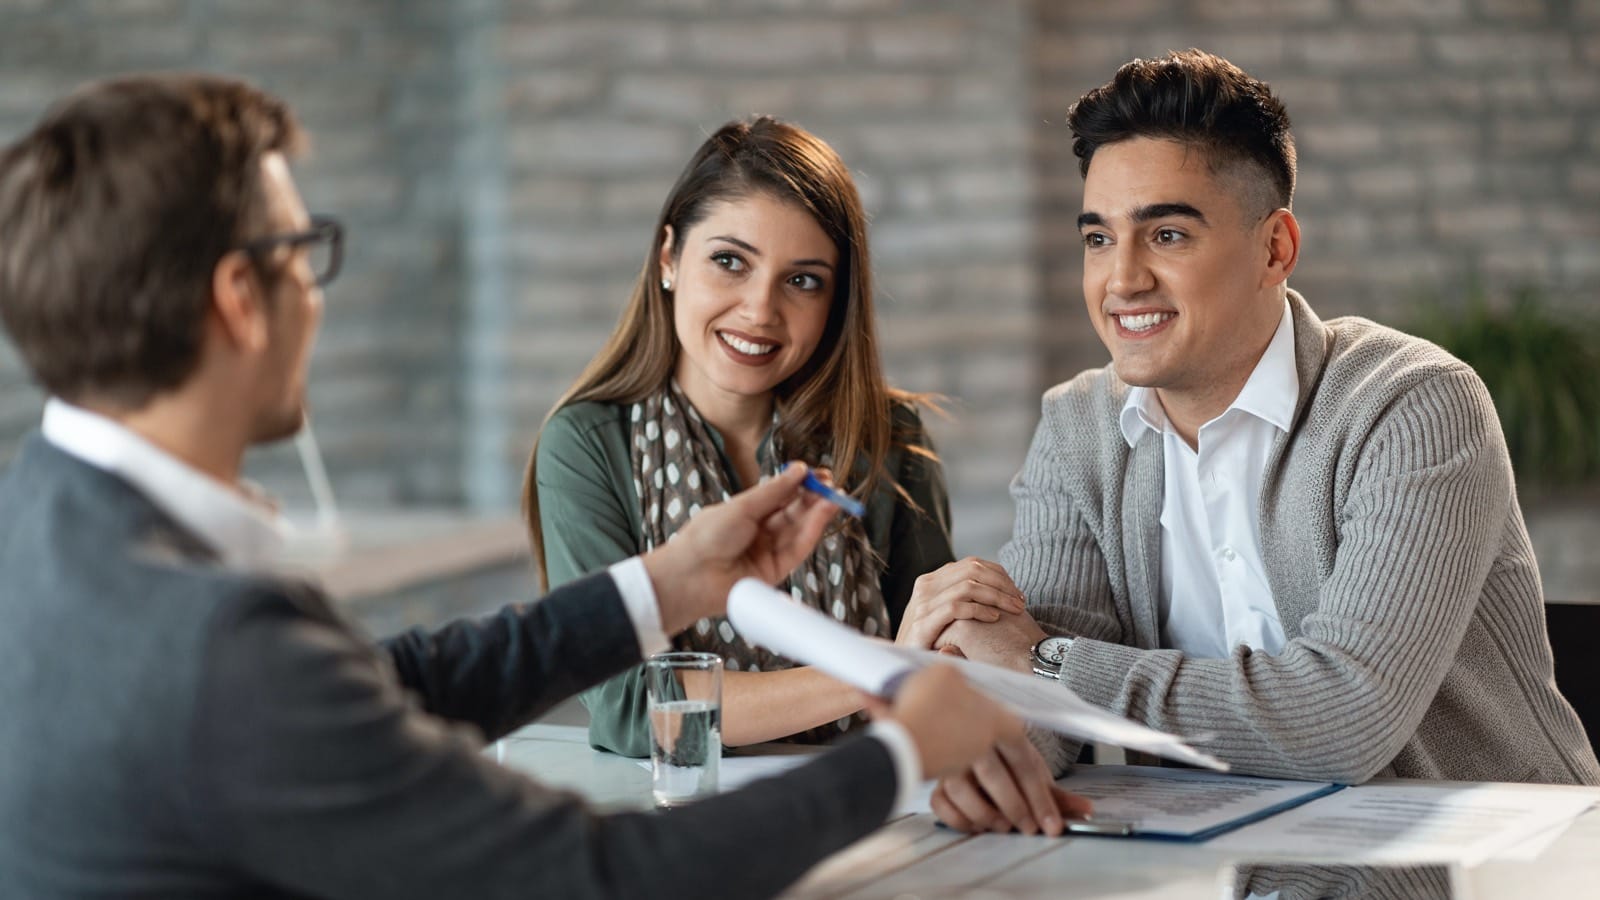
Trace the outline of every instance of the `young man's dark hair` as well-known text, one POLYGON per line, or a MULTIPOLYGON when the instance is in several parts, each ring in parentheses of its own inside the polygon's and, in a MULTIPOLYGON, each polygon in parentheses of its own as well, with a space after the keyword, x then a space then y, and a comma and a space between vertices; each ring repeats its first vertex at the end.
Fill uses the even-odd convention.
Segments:
POLYGON ((1173 52, 1158 59, 1135 59, 1120 67, 1111 81, 1086 93, 1069 111, 1067 122, 1075 135, 1073 149, 1085 176, 1099 147, 1137 137, 1168 139, 1198 146, 1205 154, 1214 175, 1232 171, 1259 186, 1247 189, 1251 207, 1260 215, 1291 206, 1296 170, 1296 154, 1288 112, 1266 84, 1224 59, 1197 49, 1173 52), (1259 172, 1237 172, 1240 164, 1255 164, 1259 172))
POLYGON ((88 399, 126 409, 139 409, 153 396, 182 383, 196 367, 213 272, 219 259, 262 227, 259 183, 262 157, 273 152, 293 153, 303 141, 292 114, 281 101, 242 82, 213 76, 171 74, 133 77, 87 87, 64 99, 36 128, 0 156, 0 315, 30 369, 48 393, 69 400, 88 399))

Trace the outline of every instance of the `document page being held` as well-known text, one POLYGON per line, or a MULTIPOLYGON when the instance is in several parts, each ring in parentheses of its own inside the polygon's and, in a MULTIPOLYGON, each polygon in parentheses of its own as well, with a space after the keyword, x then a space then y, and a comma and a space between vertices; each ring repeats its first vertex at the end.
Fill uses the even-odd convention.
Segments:
POLYGON ((746 640, 821 671, 875 696, 890 697, 905 676, 929 664, 955 665, 972 684, 1022 718, 1037 725, 1077 739, 1111 744, 1225 772, 1227 764, 1184 743, 1181 738, 1128 720, 1082 700, 1063 684, 948 655, 897 647, 883 639, 870 638, 792 599, 755 579, 746 578, 735 585, 729 597, 728 618, 746 640))

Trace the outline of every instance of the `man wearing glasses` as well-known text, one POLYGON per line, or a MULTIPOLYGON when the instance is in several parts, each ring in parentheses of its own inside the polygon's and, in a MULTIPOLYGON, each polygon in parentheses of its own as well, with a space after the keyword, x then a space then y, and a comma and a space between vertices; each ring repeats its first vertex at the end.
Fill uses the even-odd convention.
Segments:
POLYGON ((373 649, 340 621, 318 589, 271 573, 276 520, 238 484, 246 447, 294 434, 304 420, 307 360, 342 245, 338 224, 307 216, 286 164, 299 133, 284 104, 239 82, 198 76, 136 77, 92 86, 62 102, 33 132, 0 153, 0 316, 27 365, 55 400, 0 481, 0 897, 407 897, 771 896, 818 860, 876 828, 922 777, 954 773, 1021 727, 943 666, 912 678, 870 733, 789 774, 672 813, 606 815, 485 760, 480 748, 566 697, 627 667, 694 620, 719 613, 734 579, 752 575, 774 583, 807 555, 829 521, 829 508, 799 487, 803 465, 703 513, 668 546, 489 618, 401 636, 373 649))

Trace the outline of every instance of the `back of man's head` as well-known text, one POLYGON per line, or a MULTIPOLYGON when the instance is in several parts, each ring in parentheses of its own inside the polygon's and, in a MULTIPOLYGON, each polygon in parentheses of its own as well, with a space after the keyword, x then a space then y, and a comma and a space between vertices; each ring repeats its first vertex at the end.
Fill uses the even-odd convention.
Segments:
POLYGON ((128 77, 89 85, 64 99, 29 133, 0 153, 0 318, 35 377, 48 393, 76 403, 90 400, 128 410, 141 409, 152 397, 183 384, 198 365, 213 271, 224 254, 237 247, 263 215, 259 181, 262 157, 275 152, 294 153, 303 138, 285 103, 243 82, 211 76, 172 74, 128 77))
POLYGON ((1223 58, 1193 48, 1150 60, 1135 59, 1123 65, 1109 82, 1086 93, 1069 111, 1067 121, 1074 134, 1073 151, 1080 161, 1080 172, 1086 176, 1093 156, 1101 146, 1135 138, 1172 140, 1194 146, 1204 154, 1213 173, 1237 178, 1247 207, 1260 216, 1291 205, 1296 173, 1296 153, 1287 110, 1266 85, 1223 58))

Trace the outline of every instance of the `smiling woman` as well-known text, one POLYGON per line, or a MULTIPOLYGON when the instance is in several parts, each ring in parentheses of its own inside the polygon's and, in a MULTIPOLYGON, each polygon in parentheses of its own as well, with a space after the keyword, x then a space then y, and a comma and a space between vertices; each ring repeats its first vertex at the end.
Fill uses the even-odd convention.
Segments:
POLYGON ((771 426, 775 390, 809 362, 821 342, 829 318, 838 250, 819 224, 803 207, 763 193, 712 203, 704 220, 688 227, 679 240, 667 224, 659 253, 663 284, 674 285, 673 321, 680 352, 674 373, 679 386, 702 416, 717 424, 726 442, 750 444, 749 451, 730 454, 741 484, 759 479, 755 445, 771 426))
MULTIPOLYGON (((800 128, 765 117, 724 125, 698 149, 666 199, 639 279, 615 333, 547 419, 530 460, 523 498, 536 557, 549 583, 563 583, 664 543, 704 505, 718 502, 795 458, 830 469, 841 489, 865 502, 866 516, 844 522, 788 580, 793 597, 873 636, 894 635, 918 577, 952 560, 944 477, 916 412, 917 396, 888 387, 878 358, 864 212, 848 170, 830 146, 800 128)), ((859 695, 837 681, 746 644, 725 619, 702 620, 675 641, 676 649, 716 652, 727 659, 722 721, 724 743, 736 745, 779 739, 824 741, 861 722, 859 695)), ((586 693, 592 744, 637 757, 650 753, 644 686, 637 669, 586 693)))

